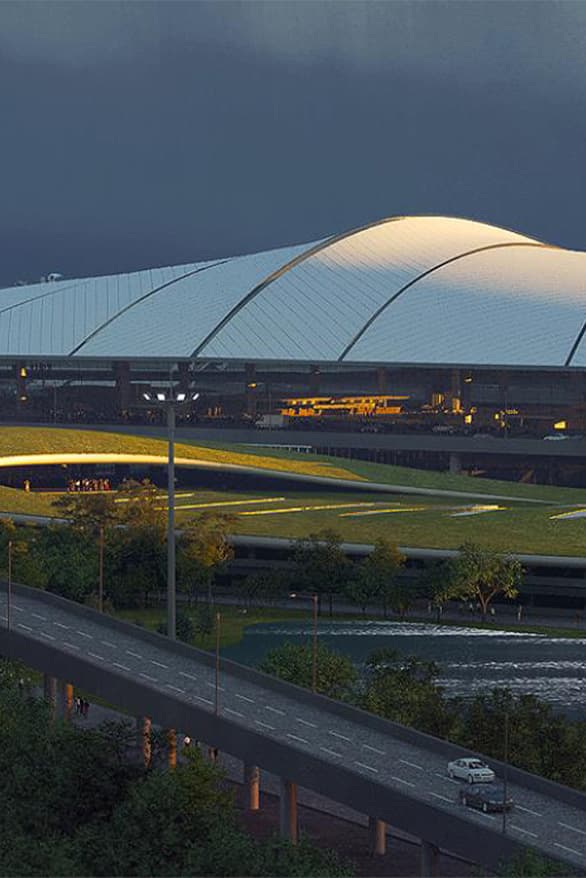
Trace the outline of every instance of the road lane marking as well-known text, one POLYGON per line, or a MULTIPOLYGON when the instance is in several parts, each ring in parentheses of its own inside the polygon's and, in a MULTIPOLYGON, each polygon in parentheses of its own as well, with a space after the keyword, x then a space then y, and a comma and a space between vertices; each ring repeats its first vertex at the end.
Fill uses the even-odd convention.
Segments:
POLYGON ((334 756, 339 758, 343 758, 343 754, 341 754, 326 747, 320 746, 320 750, 334 756))
POLYGON ((362 747, 378 754, 379 755, 386 755, 386 752, 377 748, 367 744, 363 744, 362 747))
POLYGON ((93 639, 93 636, 82 631, 76 629, 76 633, 80 634, 79 635, 89 639, 93 639))
POLYGON ((244 714, 231 708, 225 707, 224 712, 230 713, 235 715, 241 718, 244 718, 244 714))
POLYGON ((265 709, 280 715, 285 716, 285 711, 275 708, 269 705, 264 705, 264 709, 265 709))
POLYGON ((275 727, 272 726, 262 721, 256 720, 255 719, 255 724, 259 725, 271 730, 275 730, 275 727))
POLYGON ((12 608, 13 609, 19 612, 23 612, 25 611, 21 608, 17 606, 13 605, 12 608))
POLYGON ((113 662, 112 664, 117 667, 129 672, 130 670, 130 668, 122 664, 117 662, 113 662))
POLYGON ((45 621, 47 620, 47 617, 45 617, 37 613, 33 612, 32 611, 32 615, 36 618, 45 621))
POLYGON ((442 800, 447 802, 451 804, 454 804, 453 800, 440 794, 434 793, 435 792, 430 792, 429 794, 434 797, 442 800))
POLYGON ((415 785, 414 783, 407 781, 397 776, 391 776, 392 779, 400 783, 402 783, 411 787, 414 787, 415 785))
POLYGON ((57 625, 57 626, 67 630, 70 630, 70 626, 64 624, 56 621, 54 624, 57 625))
POLYGON ((42 630, 40 630, 39 633, 47 638, 52 640, 56 640, 56 638, 52 635, 42 630))
POLYGON ((103 640, 99 641, 104 645, 105 645, 112 648, 116 648, 114 644, 108 641, 103 640))
POLYGON ((402 759, 398 759, 400 763, 405 764, 415 769, 423 771, 424 769, 422 766, 418 765, 407 760, 402 759))
POLYGON ((29 626, 26 625, 22 623, 17 623, 17 626, 29 631, 30 631, 34 630, 29 626))
POLYGON ((202 701, 212 706, 213 702, 213 701, 202 696, 195 695, 191 696, 195 699, 202 701))
POLYGON ((255 703, 254 699, 251 698, 240 694, 236 694, 235 697, 241 700, 247 701, 247 702, 251 703, 255 703))
POLYGON ((216 686, 215 682, 212 682, 206 681, 206 685, 207 685, 211 688, 217 689, 220 691, 224 691, 224 687, 222 686, 216 686))
POLYGON ((554 841, 554 845, 567 851, 577 855, 582 856, 581 852, 578 851, 562 844, 555 842, 554 841))
POLYGON ((586 831, 577 828, 567 824, 560 821, 558 821, 558 825, 575 832, 586 836, 586 831))
POLYGON ((186 672, 179 671, 180 675, 192 680, 197 681, 198 677, 194 675, 190 674, 186 672))
POLYGON ((328 734, 329 734, 337 738, 344 740, 348 742, 351 742, 351 738, 349 738, 349 737, 331 730, 328 730, 328 734))
POLYGON ((178 692, 182 694, 185 694, 185 690, 178 687, 174 685, 167 683, 166 682, 166 687, 170 689, 178 692))
POLYGON ((515 804, 515 808, 518 810, 531 814, 538 817, 543 817, 543 814, 537 812, 526 807, 522 806, 518 804, 515 804))
POLYGON ((309 744, 309 741, 305 739, 290 733, 286 733, 286 737, 296 740, 305 744, 309 744))
POLYGON ((67 642, 63 641, 64 645, 72 649, 79 650, 80 650, 80 647, 77 645, 67 642))
POLYGON ((354 765, 355 764, 363 768, 375 773, 379 773, 378 769, 363 763, 359 761, 354 761, 354 765))
POLYGON ((514 824, 510 824, 512 828, 520 832, 538 839, 538 835, 535 833, 522 828, 514 824))
POLYGON ((150 664, 151 663, 159 667, 166 669, 168 669, 168 665, 162 663, 155 660, 150 660, 150 664))
POLYGON ((141 659, 143 658, 142 655, 127 649, 126 652, 128 654, 134 657, 141 659))
POLYGON ((141 672, 138 674, 142 677, 154 682, 156 682, 156 678, 148 674, 141 672))
POLYGON ((317 724, 314 723, 303 719, 299 717, 294 718, 300 723, 312 728, 317 728, 317 724))
POLYGON ((460 786, 461 785, 459 781, 449 777, 449 776, 440 772, 434 772, 435 775, 443 780, 447 780, 447 781, 460 786))
POLYGON ((88 651, 88 655, 97 659, 101 661, 105 661, 105 658, 102 656, 98 654, 88 651))

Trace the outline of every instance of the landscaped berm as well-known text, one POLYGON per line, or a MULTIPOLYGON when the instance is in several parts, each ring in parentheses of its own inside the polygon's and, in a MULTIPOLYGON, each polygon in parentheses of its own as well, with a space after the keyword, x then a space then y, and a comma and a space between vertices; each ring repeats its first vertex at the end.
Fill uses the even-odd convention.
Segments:
MULTIPOLYGON (((233 513, 237 532, 296 538, 326 528, 334 529, 349 542, 371 543, 382 535, 401 545, 455 549, 467 540, 503 551, 560 555, 582 555, 586 531, 586 490, 520 484, 332 458, 242 446, 178 443, 175 450, 180 485, 182 468, 221 469, 242 474, 242 486, 227 492, 193 488, 177 491, 178 520, 212 508, 233 513), (263 476, 283 476, 285 488, 277 491, 263 484, 263 476)), ((111 432, 49 428, 0 428, 0 469, 21 466, 73 463, 142 463, 146 466, 166 464, 167 446, 164 440, 111 432)), ((54 516, 53 495, 36 490, 30 493, 0 486, 0 512, 54 516)))

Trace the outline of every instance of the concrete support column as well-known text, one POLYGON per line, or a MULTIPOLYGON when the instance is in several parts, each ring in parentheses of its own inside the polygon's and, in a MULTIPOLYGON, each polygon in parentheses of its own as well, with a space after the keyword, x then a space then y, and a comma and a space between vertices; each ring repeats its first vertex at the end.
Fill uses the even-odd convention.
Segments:
POLYGON ((254 363, 245 363, 245 407, 246 413, 252 417, 256 416, 257 394, 256 367, 254 363))
POLYGON ((141 753, 145 767, 150 765, 152 753, 152 744, 151 739, 152 723, 151 718, 146 716, 139 716, 136 721, 137 731, 137 745, 141 753))
POLYGON ((247 792, 247 809, 251 811, 257 811, 260 807, 260 770, 258 766, 254 765, 245 764, 244 769, 244 781, 247 792))
POLYGON ((462 467, 461 457, 459 454, 451 452, 449 456, 449 472, 455 474, 461 473, 462 467))
POLYGON ((387 844, 387 826, 386 822, 374 817, 369 817, 369 846, 371 855, 381 856, 386 854, 387 844))
POLYGON ((319 395, 320 387, 320 375, 321 371, 318 365, 313 365, 310 367, 309 382, 309 390, 311 395, 319 395))
POLYGON ((118 362, 114 364, 114 375, 116 384, 118 405, 122 411, 128 410, 130 402, 131 389, 130 374, 130 364, 127 362, 118 362))
POLYGON ((422 839, 421 844, 421 868, 420 872, 421 878, 437 878, 439 875, 439 865, 440 851, 437 846, 422 839))
POLYGON ((298 843, 297 790, 297 784, 281 777, 280 782, 280 833, 282 837, 294 844, 298 843))
POLYGON ((389 377, 387 368, 383 367, 379 367, 376 372, 376 376, 377 390, 378 394, 385 395, 388 391, 389 377))
POLYGON ((71 720, 73 705, 73 685, 59 680, 58 710, 59 716, 67 722, 71 720))
POLYGON ((208 757, 211 762, 215 764, 217 762, 219 753, 218 748, 212 746, 208 746, 208 757))
POLYGON ((46 674, 44 676, 44 698, 49 706, 51 719, 54 720, 56 716, 57 708, 57 678, 46 674))
POLYGON ((177 760, 177 737, 175 729, 169 729, 167 730, 168 760, 168 767, 172 769, 176 768, 177 760))

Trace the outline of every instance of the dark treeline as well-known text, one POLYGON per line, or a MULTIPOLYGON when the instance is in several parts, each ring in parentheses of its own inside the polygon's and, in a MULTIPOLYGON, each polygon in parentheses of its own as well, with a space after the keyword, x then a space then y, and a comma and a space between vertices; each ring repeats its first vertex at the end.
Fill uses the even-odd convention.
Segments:
POLYGON ((65 722, 50 722, 46 703, 28 696, 17 683, 26 672, 11 662, 0 661, 0 874, 4 876, 81 876, 340 876, 353 874, 333 854, 317 849, 303 841, 297 848, 276 838, 258 842, 240 828, 232 790, 223 782, 221 772, 193 747, 174 771, 162 770, 162 757, 148 768, 129 758, 129 749, 134 736, 128 723, 103 723, 99 728, 80 730, 65 722))

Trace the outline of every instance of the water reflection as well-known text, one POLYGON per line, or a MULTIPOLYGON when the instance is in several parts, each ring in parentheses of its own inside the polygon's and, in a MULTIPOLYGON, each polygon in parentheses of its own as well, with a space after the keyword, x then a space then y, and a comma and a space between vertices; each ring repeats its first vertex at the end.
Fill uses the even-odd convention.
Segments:
MULTIPOLYGON (((358 667, 363 666, 369 653, 382 648, 393 648, 405 655, 415 655, 422 659, 435 661, 440 667, 439 685, 444 687, 448 696, 465 696, 486 692, 497 686, 510 688, 515 694, 533 694, 569 716, 586 719, 586 638, 567 639, 536 634, 488 629, 442 626, 430 623, 372 622, 320 622, 319 638, 330 647, 349 656, 358 667)), ((251 665, 257 665, 269 650, 285 641, 307 642, 311 635, 311 623, 278 623, 250 626, 241 643, 224 651, 226 657, 251 665)))

